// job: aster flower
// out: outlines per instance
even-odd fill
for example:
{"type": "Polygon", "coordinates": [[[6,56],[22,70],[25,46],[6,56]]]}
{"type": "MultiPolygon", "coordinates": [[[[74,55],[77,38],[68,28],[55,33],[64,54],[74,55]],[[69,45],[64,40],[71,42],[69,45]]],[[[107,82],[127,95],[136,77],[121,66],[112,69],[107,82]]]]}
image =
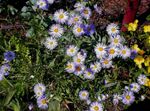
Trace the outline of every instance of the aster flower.
{"type": "Polygon", "coordinates": [[[93,80],[95,78],[94,71],[90,68],[89,68],[85,70],[83,75],[85,79],[93,80]]]}
{"type": "Polygon", "coordinates": [[[56,37],[57,38],[62,36],[64,32],[64,30],[62,26],[58,24],[54,24],[50,27],[49,32],[49,33],[52,37],[56,37]]]}
{"type": "Polygon", "coordinates": [[[108,46],[106,50],[108,54],[109,58],[115,58],[118,54],[118,49],[116,47],[112,46],[108,46]]]}
{"type": "Polygon", "coordinates": [[[71,57],[75,56],[77,54],[78,50],[79,50],[77,46],[71,45],[67,48],[66,54],[71,57]]]}
{"type": "Polygon", "coordinates": [[[34,92],[37,98],[41,97],[41,95],[42,97],[46,89],[45,85],[41,84],[43,83],[39,83],[35,85],[34,88],[34,92]]]}
{"type": "Polygon", "coordinates": [[[81,24],[82,22],[82,17],[77,14],[73,13],[73,15],[72,13],[68,21],[68,25],[72,26],[71,25],[81,24]]]}
{"type": "Polygon", "coordinates": [[[79,76],[84,73],[85,67],[83,64],[75,64],[75,69],[74,74],[78,76],[79,76]]]}
{"type": "Polygon", "coordinates": [[[93,35],[95,31],[95,27],[94,24],[89,24],[91,25],[83,25],[83,27],[84,31],[87,36],[93,35]]]}
{"type": "Polygon", "coordinates": [[[90,108],[89,111],[103,111],[103,109],[102,105],[98,102],[93,102],[90,104],[90,108]]]}
{"type": "Polygon", "coordinates": [[[45,96],[43,96],[37,99],[38,108],[39,107],[41,109],[47,109],[48,107],[47,100],[45,96]]]}
{"type": "Polygon", "coordinates": [[[75,64],[72,62],[67,62],[67,64],[65,70],[69,73],[73,73],[75,70],[75,64]]]}
{"type": "Polygon", "coordinates": [[[87,52],[85,50],[81,49],[77,54],[77,56],[83,56],[85,59],[87,56],[87,52]]]}
{"type": "Polygon", "coordinates": [[[98,43],[95,47],[94,49],[96,54],[97,58],[101,59],[106,53],[106,45],[102,44],[103,43],[98,43]]]}
{"type": "Polygon", "coordinates": [[[112,67],[112,62],[111,58],[104,58],[101,60],[102,68],[108,68],[112,67]]]}
{"type": "Polygon", "coordinates": [[[107,33],[111,36],[115,36],[115,35],[119,34],[119,28],[117,24],[113,23],[112,23],[108,25],[106,29],[107,33]]]}
{"type": "Polygon", "coordinates": [[[74,6],[75,10],[76,11],[80,11],[84,9],[85,5],[82,3],[81,2],[77,2],[77,4],[76,2],[74,6]]]}
{"type": "Polygon", "coordinates": [[[83,26],[80,24],[76,24],[73,28],[73,34],[77,37],[78,37],[84,34],[83,26]]]}
{"type": "Polygon", "coordinates": [[[6,63],[7,64],[3,64],[0,68],[0,74],[2,74],[6,76],[9,75],[10,67],[10,65],[6,63]]]}
{"type": "Polygon", "coordinates": [[[50,50],[52,50],[56,48],[58,44],[56,39],[49,37],[48,39],[47,37],[44,43],[45,47],[50,50]]]}
{"type": "Polygon", "coordinates": [[[8,51],[4,53],[4,60],[8,61],[8,62],[12,61],[15,57],[15,53],[12,51],[8,51]]]}
{"type": "Polygon", "coordinates": [[[66,23],[66,22],[68,19],[68,13],[62,9],[60,9],[54,13],[54,20],[59,23],[63,23],[62,24],[66,23]]]}
{"type": "Polygon", "coordinates": [[[90,65],[90,68],[95,72],[93,73],[97,73],[100,72],[101,68],[101,66],[100,61],[99,63],[98,61],[90,65]]]}
{"type": "Polygon", "coordinates": [[[91,17],[92,13],[90,8],[89,7],[85,7],[85,9],[84,7],[82,11],[81,9],[81,16],[86,19],[89,19],[91,17]]]}
{"type": "Polygon", "coordinates": [[[145,75],[141,74],[139,75],[137,80],[140,85],[144,85],[147,79],[147,77],[145,75]]]}
{"type": "Polygon", "coordinates": [[[131,51],[128,47],[127,49],[127,46],[121,46],[119,49],[119,55],[124,59],[125,59],[131,56],[131,51]]]}
{"type": "Polygon", "coordinates": [[[89,92],[87,90],[83,90],[79,92],[79,96],[80,100],[88,100],[89,96],[89,92]]]}
{"type": "Polygon", "coordinates": [[[77,64],[83,64],[85,60],[85,56],[78,54],[77,55],[73,57],[73,61],[77,64]]]}
{"type": "Polygon", "coordinates": [[[34,92],[36,92],[38,90],[42,92],[45,92],[46,88],[44,84],[40,83],[39,83],[35,85],[34,88],[34,92]]]}
{"type": "Polygon", "coordinates": [[[41,9],[46,10],[48,9],[48,4],[46,0],[37,0],[37,4],[36,2],[37,7],[41,9]]]}
{"type": "Polygon", "coordinates": [[[115,35],[117,36],[112,37],[111,36],[109,41],[111,46],[120,46],[123,41],[123,39],[124,38],[120,37],[120,35],[115,35]]]}
{"type": "Polygon", "coordinates": [[[122,97],[122,102],[127,105],[129,105],[134,102],[135,98],[133,92],[127,91],[125,92],[124,93],[122,97]]]}
{"type": "Polygon", "coordinates": [[[122,95],[115,94],[113,96],[113,104],[116,105],[120,102],[118,101],[122,99],[121,96],[122,95]]]}
{"type": "Polygon", "coordinates": [[[131,84],[130,85],[130,90],[137,93],[137,91],[138,93],[140,89],[140,85],[137,83],[133,83],[131,84]]]}

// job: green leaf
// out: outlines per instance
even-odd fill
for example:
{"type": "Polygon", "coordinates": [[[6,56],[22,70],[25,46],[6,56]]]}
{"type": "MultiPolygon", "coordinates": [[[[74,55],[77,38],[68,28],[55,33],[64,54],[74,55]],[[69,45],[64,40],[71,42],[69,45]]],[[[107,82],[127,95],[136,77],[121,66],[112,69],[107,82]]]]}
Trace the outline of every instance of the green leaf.
{"type": "Polygon", "coordinates": [[[17,90],[11,89],[6,97],[5,101],[4,106],[7,106],[10,102],[16,91],[17,90]]]}
{"type": "Polygon", "coordinates": [[[147,21],[150,21],[150,16],[149,14],[146,18],[147,21]]]}
{"type": "Polygon", "coordinates": [[[49,107],[48,111],[61,111],[60,108],[60,102],[55,100],[56,101],[50,101],[49,103],[49,107]]]}

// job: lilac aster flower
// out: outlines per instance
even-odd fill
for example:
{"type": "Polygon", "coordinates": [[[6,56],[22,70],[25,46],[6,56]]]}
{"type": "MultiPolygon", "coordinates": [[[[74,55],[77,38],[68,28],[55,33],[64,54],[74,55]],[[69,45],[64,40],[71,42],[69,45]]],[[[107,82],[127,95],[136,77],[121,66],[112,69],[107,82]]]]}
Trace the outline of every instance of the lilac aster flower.
{"type": "Polygon", "coordinates": [[[93,34],[94,34],[95,30],[95,25],[93,24],[89,24],[91,25],[83,25],[83,28],[86,35],[89,36],[93,34]]]}
{"type": "Polygon", "coordinates": [[[122,102],[127,105],[129,105],[134,102],[135,98],[133,92],[127,91],[123,94],[122,98],[122,102]]]}
{"type": "Polygon", "coordinates": [[[45,0],[38,0],[36,4],[38,8],[45,10],[49,9],[48,8],[48,2],[45,0]]]}
{"type": "Polygon", "coordinates": [[[12,61],[15,57],[15,53],[12,51],[8,51],[4,53],[4,60],[8,61],[8,62],[12,61]]]}
{"type": "Polygon", "coordinates": [[[95,74],[93,70],[91,68],[87,68],[89,69],[86,69],[83,75],[85,79],[93,80],[95,78],[95,74]]]}
{"type": "Polygon", "coordinates": [[[10,67],[10,65],[6,63],[7,64],[2,65],[0,68],[0,74],[2,74],[6,76],[9,75],[10,67]]]}
{"type": "Polygon", "coordinates": [[[38,108],[39,107],[41,109],[47,109],[48,107],[47,100],[45,96],[43,96],[37,99],[38,108]]]}

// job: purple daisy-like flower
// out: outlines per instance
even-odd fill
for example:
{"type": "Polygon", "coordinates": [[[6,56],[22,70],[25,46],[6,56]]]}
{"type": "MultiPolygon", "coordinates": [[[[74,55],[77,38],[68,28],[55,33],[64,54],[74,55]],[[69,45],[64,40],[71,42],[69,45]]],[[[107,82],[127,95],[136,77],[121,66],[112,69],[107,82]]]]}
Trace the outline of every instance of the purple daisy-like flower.
{"type": "Polygon", "coordinates": [[[81,64],[75,64],[75,69],[74,74],[78,76],[81,76],[79,75],[83,74],[84,70],[85,70],[85,66],[81,64]]]}
{"type": "Polygon", "coordinates": [[[6,76],[9,75],[10,67],[10,65],[6,63],[7,64],[2,65],[0,68],[0,74],[2,74],[6,76]]]}
{"type": "Polygon", "coordinates": [[[93,80],[95,78],[95,74],[93,70],[91,68],[87,68],[89,69],[86,69],[83,75],[85,79],[93,80]]]}
{"type": "Polygon", "coordinates": [[[45,10],[47,10],[49,5],[48,4],[47,0],[38,0],[36,4],[38,8],[45,10]]]}
{"type": "Polygon", "coordinates": [[[83,25],[83,28],[86,35],[89,36],[93,34],[94,34],[95,30],[95,25],[93,24],[89,24],[91,25],[83,25]]]}
{"type": "Polygon", "coordinates": [[[8,61],[8,62],[12,61],[15,57],[15,53],[12,51],[8,51],[4,53],[4,60],[8,61]]]}
{"type": "Polygon", "coordinates": [[[47,109],[48,107],[47,100],[45,96],[43,96],[37,99],[38,108],[39,107],[41,109],[47,109]]]}

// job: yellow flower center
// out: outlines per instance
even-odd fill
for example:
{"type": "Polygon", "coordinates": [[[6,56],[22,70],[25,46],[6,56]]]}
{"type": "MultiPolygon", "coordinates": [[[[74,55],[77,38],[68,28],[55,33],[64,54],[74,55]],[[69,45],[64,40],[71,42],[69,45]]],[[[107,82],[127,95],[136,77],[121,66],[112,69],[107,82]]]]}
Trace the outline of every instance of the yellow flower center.
{"type": "Polygon", "coordinates": [[[58,28],[55,28],[54,31],[56,33],[58,33],[59,29],[58,31],[58,28]]]}
{"type": "Polygon", "coordinates": [[[111,31],[114,32],[116,31],[116,28],[112,28],[111,31]]]}
{"type": "Polygon", "coordinates": [[[122,50],[122,54],[126,54],[126,50],[122,50]]]}
{"type": "Polygon", "coordinates": [[[39,87],[39,90],[42,90],[42,87],[39,87]]]}
{"type": "Polygon", "coordinates": [[[88,14],[89,13],[88,10],[84,10],[84,14],[88,14]]]}
{"type": "Polygon", "coordinates": [[[70,49],[70,53],[71,51],[73,54],[74,50],[75,49],[70,49]]]}
{"type": "Polygon", "coordinates": [[[78,58],[77,61],[78,62],[80,63],[81,61],[82,60],[78,58]]]}
{"type": "Polygon", "coordinates": [[[76,16],[74,19],[75,22],[79,21],[79,20],[76,16]]]}
{"type": "Polygon", "coordinates": [[[131,97],[128,95],[126,97],[127,100],[130,100],[131,97]]]}
{"type": "Polygon", "coordinates": [[[101,47],[98,48],[99,51],[103,51],[104,49],[101,47]]]}
{"type": "Polygon", "coordinates": [[[60,14],[59,17],[61,19],[65,18],[64,17],[64,14],[60,14]]]}
{"type": "Polygon", "coordinates": [[[94,110],[97,111],[99,111],[99,107],[98,106],[94,106],[94,110]]]}
{"type": "Polygon", "coordinates": [[[50,42],[47,44],[52,45],[53,45],[53,42],[50,42]]]}
{"type": "Polygon", "coordinates": [[[46,99],[44,99],[40,102],[43,104],[46,104],[46,102],[47,104],[46,99]]]}
{"type": "Polygon", "coordinates": [[[114,49],[110,49],[109,52],[110,54],[114,54],[115,52],[115,50],[114,49]]]}
{"type": "Polygon", "coordinates": [[[115,38],[114,41],[114,43],[118,44],[117,43],[119,42],[118,39],[115,38]]]}
{"type": "Polygon", "coordinates": [[[45,4],[42,2],[41,1],[40,6],[43,6],[45,4]]]}
{"type": "Polygon", "coordinates": [[[80,28],[81,27],[77,28],[77,32],[81,32],[83,30],[80,28]]]}
{"type": "Polygon", "coordinates": [[[108,60],[103,60],[105,61],[102,63],[107,64],[110,62],[108,60]]]}
{"type": "Polygon", "coordinates": [[[89,72],[86,74],[89,76],[92,74],[89,72]]]}
{"type": "Polygon", "coordinates": [[[39,92],[38,91],[37,96],[41,96],[41,93],[39,92]]]}
{"type": "Polygon", "coordinates": [[[94,69],[97,69],[97,67],[98,66],[94,65],[94,69]]]}
{"type": "Polygon", "coordinates": [[[82,96],[85,97],[86,95],[86,93],[82,93],[82,96]]]}
{"type": "Polygon", "coordinates": [[[66,68],[71,69],[72,67],[72,65],[70,64],[66,66],[68,67],[66,68]]]}

